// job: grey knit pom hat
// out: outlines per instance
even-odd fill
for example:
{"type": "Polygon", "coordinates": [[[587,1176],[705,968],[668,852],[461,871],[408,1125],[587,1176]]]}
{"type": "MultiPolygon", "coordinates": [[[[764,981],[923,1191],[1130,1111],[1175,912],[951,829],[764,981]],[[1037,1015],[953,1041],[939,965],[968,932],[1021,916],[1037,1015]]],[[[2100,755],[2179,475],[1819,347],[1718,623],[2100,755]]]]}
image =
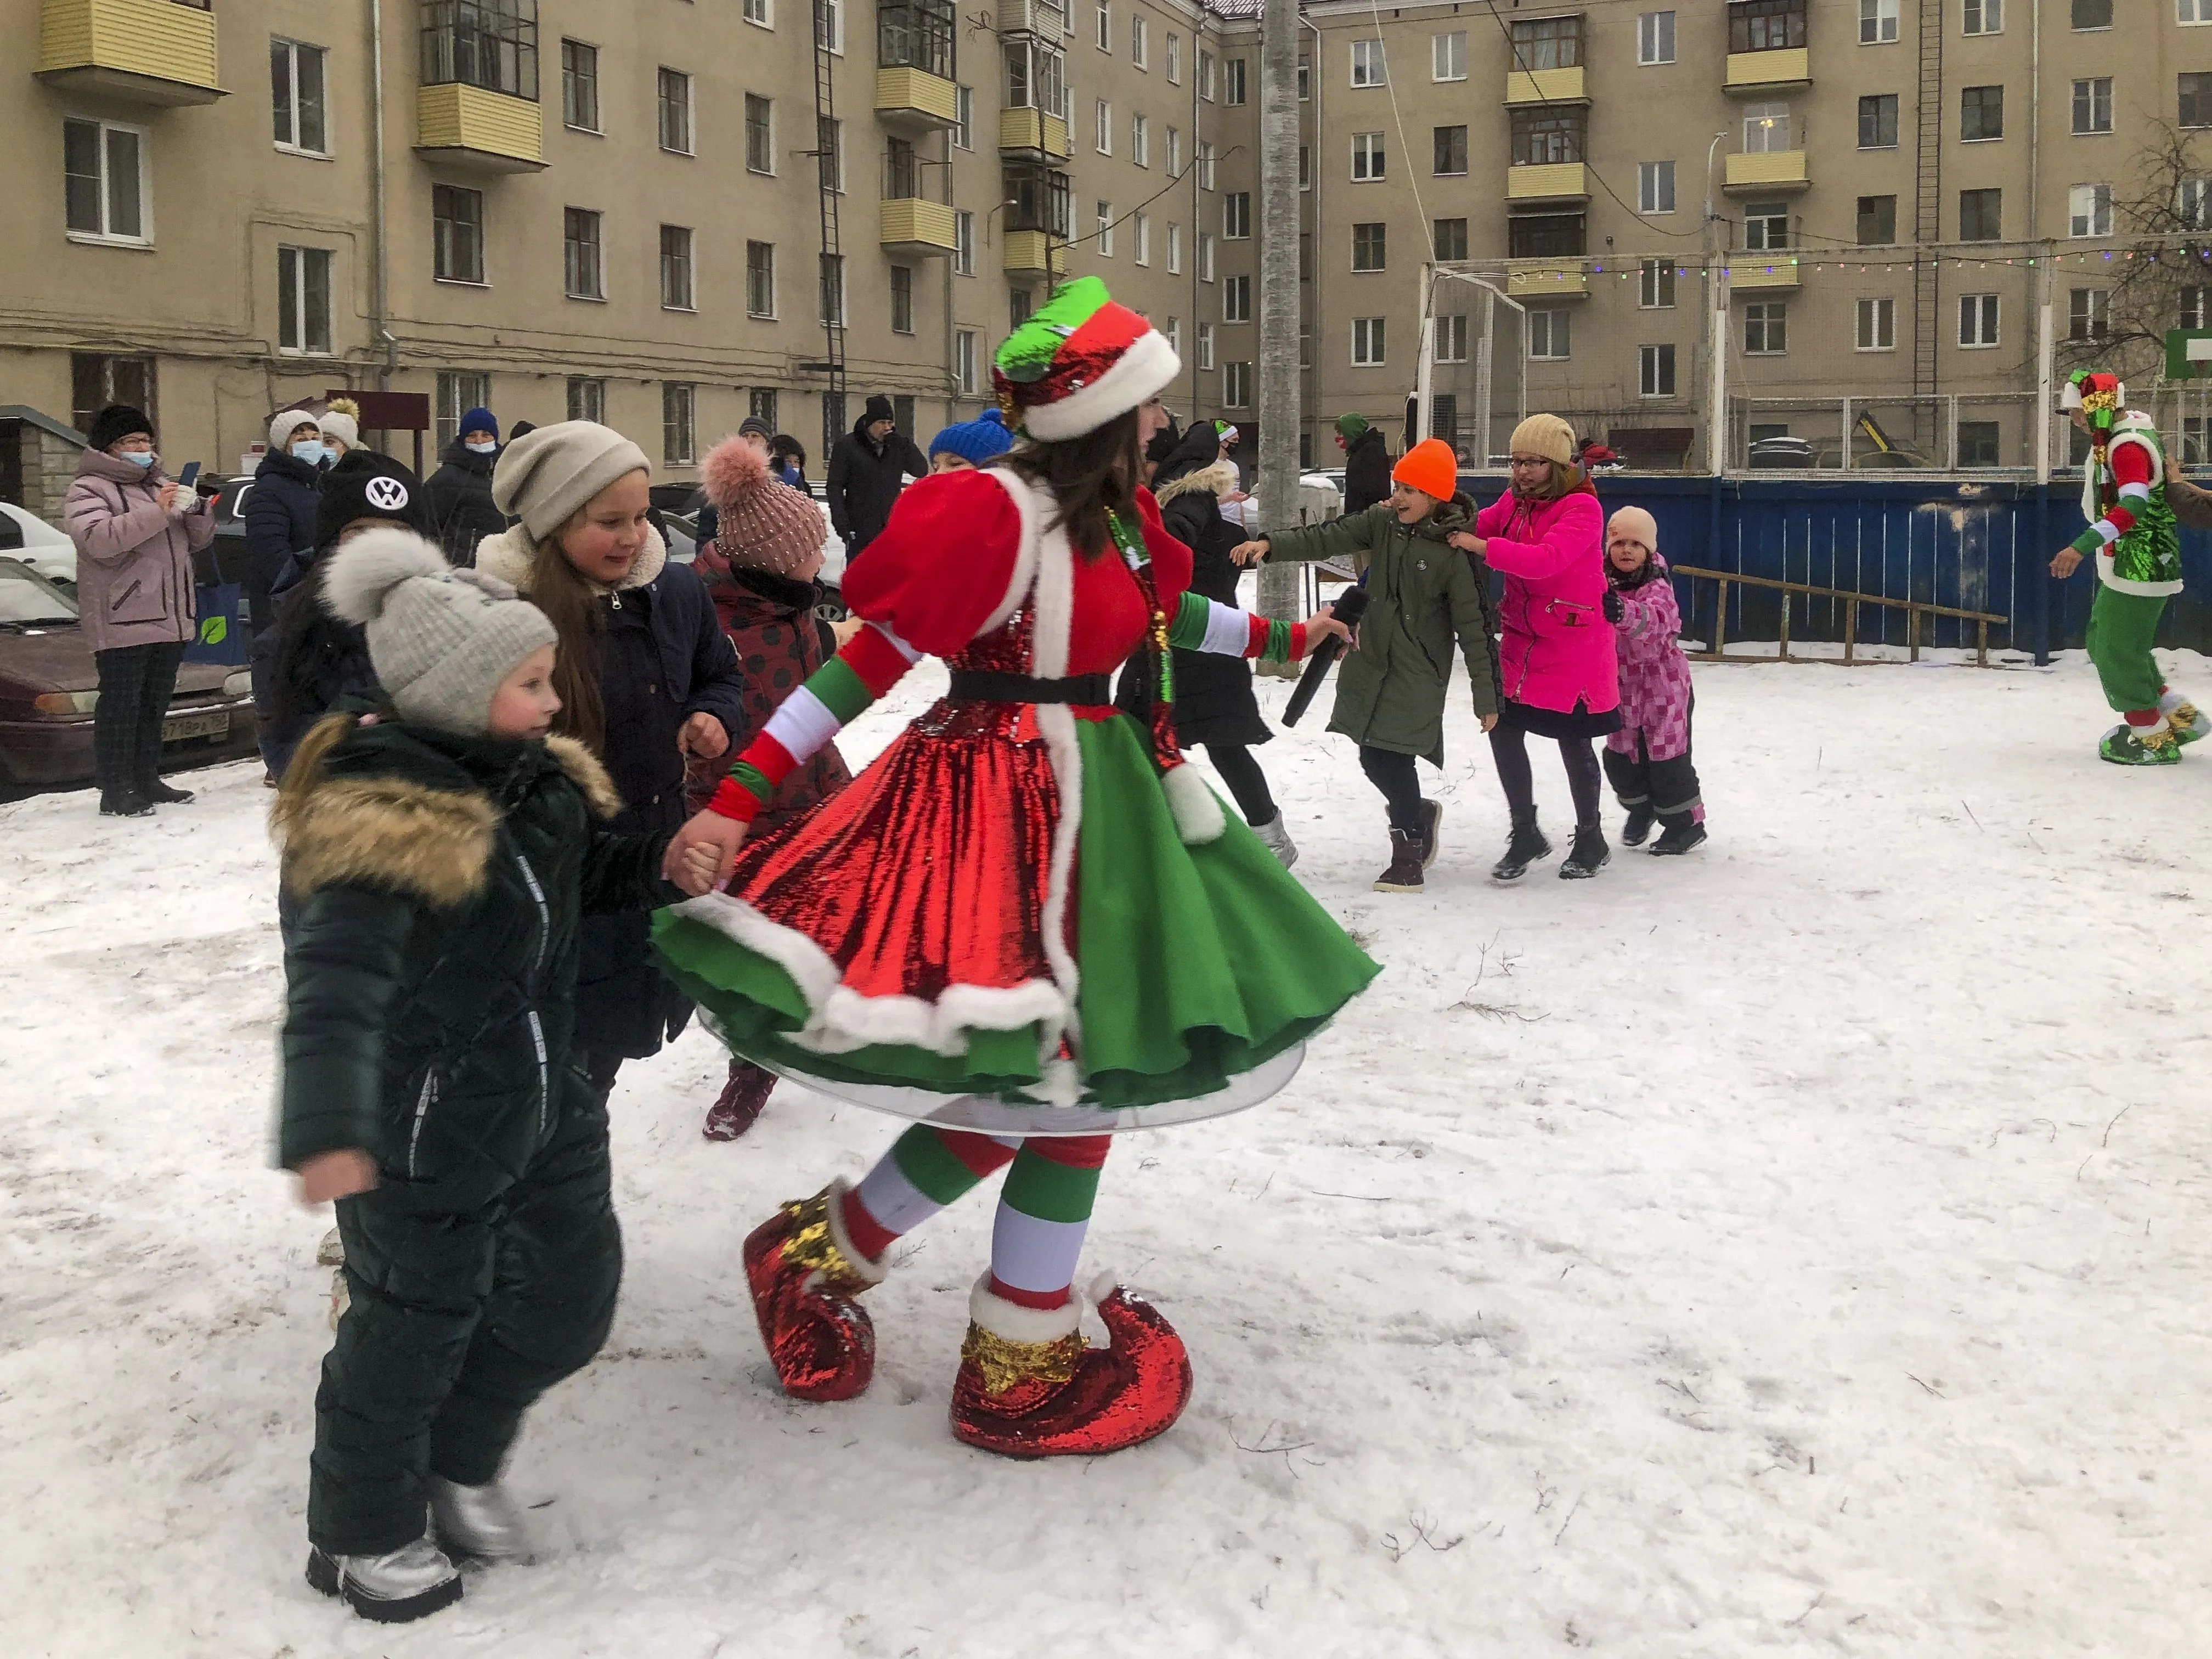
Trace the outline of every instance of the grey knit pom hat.
{"type": "Polygon", "coordinates": [[[324,581],[323,603],[335,616],[363,626],[373,665],[383,689],[402,717],[457,736],[481,736],[488,732],[491,700],[501,681],[532,653],[557,641],[551,621],[506,582],[478,570],[450,567],[436,546],[412,532],[395,527],[366,531],[333,551],[324,581]]]}

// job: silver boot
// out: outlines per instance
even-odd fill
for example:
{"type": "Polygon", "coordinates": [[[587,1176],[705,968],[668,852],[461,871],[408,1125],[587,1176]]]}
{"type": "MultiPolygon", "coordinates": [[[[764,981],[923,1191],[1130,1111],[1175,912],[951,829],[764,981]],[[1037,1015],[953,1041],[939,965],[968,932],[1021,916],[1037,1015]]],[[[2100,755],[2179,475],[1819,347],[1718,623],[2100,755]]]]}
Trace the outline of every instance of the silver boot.
{"type": "Polygon", "coordinates": [[[528,1564],[533,1558],[534,1544],[524,1511],[506,1487],[496,1480],[473,1487],[433,1476],[429,1483],[429,1499],[436,1536],[453,1554],[489,1563],[528,1564]]]}
{"type": "Polygon", "coordinates": [[[1280,810],[1267,823],[1253,826],[1253,832],[1271,851],[1286,870],[1294,866],[1299,856],[1298,849],[1289,836],[1280,810]]]}
{"type": "Polygon", "coordinates": [[[306,1575],[310,1586],[325,1595],[342,1597],[360,1616],[380,1623],[402,1623],[424,1617],[457,1601],[463,1593],[462,1579],[452,1561],[425,1536],[392,1552],[379,1555],[343,1555],[312,1548],[306,1575]]]}

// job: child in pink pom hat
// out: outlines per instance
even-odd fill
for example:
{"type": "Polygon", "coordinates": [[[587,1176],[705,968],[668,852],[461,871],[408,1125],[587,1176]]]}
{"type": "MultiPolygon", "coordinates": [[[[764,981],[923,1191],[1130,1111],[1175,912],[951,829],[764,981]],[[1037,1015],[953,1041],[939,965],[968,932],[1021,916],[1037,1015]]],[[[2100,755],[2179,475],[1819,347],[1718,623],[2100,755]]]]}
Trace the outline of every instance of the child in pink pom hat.
{"type": "Polygon", "coordinates": [[[1699,784],[1691,756],[1691,720],[1694,698],[1689,665],[1679,645],[1680,615],[1668,568],[1657,551],[1656,520],[1644,508],[1629,505],[1613,513],[1607,528],[1607,611],[1616,633],[1621,726],[1607,736],[1603,757],[1607,779],[1628,815],[1620,836],[1625,846],[1643,844],[1656,820],[1662,828],[1654,854],[1683,854],[1706,840],[1699,784]]]}

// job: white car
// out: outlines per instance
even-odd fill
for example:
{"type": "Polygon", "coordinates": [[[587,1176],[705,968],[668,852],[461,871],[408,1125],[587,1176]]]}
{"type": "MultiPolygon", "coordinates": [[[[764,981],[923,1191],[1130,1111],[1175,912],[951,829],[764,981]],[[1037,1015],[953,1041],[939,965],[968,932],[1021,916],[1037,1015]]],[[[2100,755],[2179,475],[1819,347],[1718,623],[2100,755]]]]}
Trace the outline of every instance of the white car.
{"type": "Polygon", "coordinates": [[[0,501],[0,554],[22,560],[41,576],[74,590],[77,574],[77,555],[74,544],[65,533],[21,507],[0,501]]]}

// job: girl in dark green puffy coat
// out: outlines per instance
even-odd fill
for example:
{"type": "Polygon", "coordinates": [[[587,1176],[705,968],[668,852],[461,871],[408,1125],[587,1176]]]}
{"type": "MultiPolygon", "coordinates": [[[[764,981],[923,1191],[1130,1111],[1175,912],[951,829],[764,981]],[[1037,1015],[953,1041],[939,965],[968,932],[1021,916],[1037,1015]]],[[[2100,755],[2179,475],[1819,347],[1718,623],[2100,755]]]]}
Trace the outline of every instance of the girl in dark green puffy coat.
{"type": "Polygon", "coordinates": [[[530,1404],[594,1355],[610,1328],[621,1268],[604,1106],[570,1061],[579,925],[584,915],[653,908],[683,896],[659,878],[665,836],[616,837],[600,825],[621,807],[604,770],[580,744],[552,737],[554,627],[496,578],[448,567],[434,545],[398,528],[367,532],[331,556],[324,603],[362,626],[389,711],[331,716],[302,741],[273,811],[286,889],[300,915],[288,949],[279,1155],[310,1204],[336,1200],[350,1301],[321,1373],[308,1507],[310,1583],[382,1622],[416,1619],[459,1598],[453,1555],[526,1559],[527,1530],[498,1473],[530,1404]]]}

